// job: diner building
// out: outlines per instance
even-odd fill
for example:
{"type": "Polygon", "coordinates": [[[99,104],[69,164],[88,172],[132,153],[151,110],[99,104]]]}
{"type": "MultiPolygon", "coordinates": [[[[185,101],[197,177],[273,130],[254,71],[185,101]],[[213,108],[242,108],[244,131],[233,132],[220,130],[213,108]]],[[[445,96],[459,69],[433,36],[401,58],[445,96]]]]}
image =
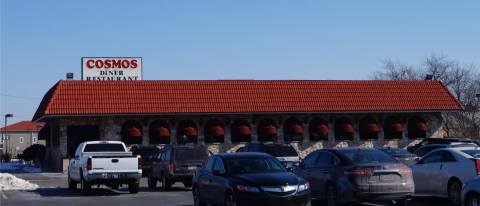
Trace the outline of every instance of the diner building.
{"type": "Polygon", "coordinates": [[[369,147],[391,146],[396,147],[404,147],[416,140],[428,137],[441,137],[442,112],[453,112],[462,111],[463,107],[440,81],[431,80],[399,81],[376,80],[167,80],[113,81],[96,81],[60,80],[44,96],[32,120],[47,123],[40,132],[47,142],[48,154],[51,169],[60,170],[65,167],[65,159],[71,158],[79,142],[91,140],[120,140],[129,145],[137,144],[162,146],[166,144],[205,144],[213,153],[234,151],[248,142],[268,142],[292,144],[303,157],[313,150],[325,147],[344,147],[348,146],[369,147]]]}

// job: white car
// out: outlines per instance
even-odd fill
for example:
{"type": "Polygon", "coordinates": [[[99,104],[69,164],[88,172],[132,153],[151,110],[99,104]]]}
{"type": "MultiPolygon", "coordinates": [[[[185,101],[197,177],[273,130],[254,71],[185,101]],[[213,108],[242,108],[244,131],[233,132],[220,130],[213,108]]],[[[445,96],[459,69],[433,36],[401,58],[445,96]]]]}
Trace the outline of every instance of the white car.
{"type": "Polygon", "coordinates": [[[76,150],[74,158],[70,160],[68,170],[68,183],[69,189],[75,189],[80,182],[82,194],[89,194],[92,185],[97,185],[104,184],[114,189],[118,189],[121,184],[128,184],[129,193],[137,193],[139,188],[139,181],[142,176],[142,162],[140,156],[135,156],[130,152],[128,152],[126,146],[121,141],[91,141],[81,143],[76,150]]]}
{"type": "Polygon", "coordinates": [[[479,177],[467,182],[464,186],[462,193],[462,205],[465,206],[480,206],[480,177],[479,177]]]}
{"type": "Polygon", "coordinates": [[[461,192],[463,184],[472,179],[476,178],[480,173],[480,149],[477,147],[458,147],[456,148],[446,148],[434,150],[423,157],[415,164],[411,166],[413,173],[415,188],[415,196],[426,196],[447,197],[455,205],[461,205],[461,192]]]}

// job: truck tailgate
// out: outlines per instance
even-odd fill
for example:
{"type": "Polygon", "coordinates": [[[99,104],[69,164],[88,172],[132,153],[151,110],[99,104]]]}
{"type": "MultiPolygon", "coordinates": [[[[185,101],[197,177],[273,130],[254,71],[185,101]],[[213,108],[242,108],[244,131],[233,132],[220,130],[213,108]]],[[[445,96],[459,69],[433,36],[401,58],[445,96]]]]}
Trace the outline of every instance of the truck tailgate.
{"type": "Polygon", "coordinates": [[[130,157],[122,156],[92,156],[92,168],[94,172],[114,172],[118,173],[125,172],[138,172],[138,158],[136,157],[128,156],[130,157]]]}

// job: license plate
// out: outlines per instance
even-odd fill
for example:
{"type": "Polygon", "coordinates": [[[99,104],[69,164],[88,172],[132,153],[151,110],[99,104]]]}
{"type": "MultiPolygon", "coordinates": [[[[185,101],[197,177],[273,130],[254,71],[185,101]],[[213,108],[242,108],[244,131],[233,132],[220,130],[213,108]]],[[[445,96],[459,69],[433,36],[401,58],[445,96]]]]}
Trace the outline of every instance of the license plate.
{"type": "Polygon", "coordinates": [[[195,166],[188,166],[188,170],[196,170],[198,168],[195,166]]]}
{"type": "Polygon", "coordinates": [[[394,176],[392,175],[381,175],[380,178],[381,181],[393,181],[394,180],[394,176]]]}

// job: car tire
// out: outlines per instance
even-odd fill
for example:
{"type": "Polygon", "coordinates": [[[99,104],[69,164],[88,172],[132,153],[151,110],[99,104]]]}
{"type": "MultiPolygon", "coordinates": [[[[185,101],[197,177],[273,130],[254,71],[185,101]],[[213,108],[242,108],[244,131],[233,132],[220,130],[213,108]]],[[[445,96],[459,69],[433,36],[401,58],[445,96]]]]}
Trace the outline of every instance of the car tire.
{"type": "Polygon", "coordinates": [[[192,186],[192,181],[190,180],[191,181],[187,180],[185,181],[183,181],[184,186],[187,188],[193,187],[192,186]]]}
{"type": "Polygon", "coordinates": [[[128,185],[128,189],[131,194],[135,194],[138,193],[139,189],[139,181],[133,181],[135,182],[130,182],[128,185]]]}
{"type": "Polygon", "coordinates": [[[82,195],[89,195],[91,190],[91,184],[86,181],[83,177],[82,175],[81,182],[81,191],[82,195]]]}
{"type": "Polygon", "coordinates": [[[460,206],[461,204],[461,196],[462,184],[457,180],[452,180],[448,185],[448,190],[447,188],[448,194],[448,198],[453,205],[456,206],[460,206]]]}
{"type": "Polygon", "coordinates": [[[228,192],[225,194],[224,205],[225,206],[237,206],[237,204],[233,194],[231,193],[233,192],[228,192]]]}
{"type": "Polygon", "coordinates": [[[465,201],[465,206],[480,206],[480,195],[478,194],[471,194],[469,195],[468,195],[465,201]]]}
{"type": "Polygon", "coordinates": [[[328,184],[325,191],[325,205],[328,206],[337,206],[338,204],[337,200],[338,200],[337,192],[335,186],[331,184],[328,184]]]}
{"type": "Polygon", "coordinates": [[[68,177],[68,187],[70,190],[74,190],[77,189],[77,182],[71,179],[69,174],[68,177]]]}
{"type": "Polygon", "coordinates": [[[199,192],[198,187],[194,186],[192,189],[193,196],[194,200],[194,205],[197,206],[207,206],[207,203],[202,200],[200,196],[200,190],[199,192]]]}
{"type": "Polygon", "coordinates": [[[167,191],[171,189],[171,183],[169,179],[169,178],[166,177],[166,175],[162,175],[162,179],[161,183],[162,183],[161,187],[163,191],[167,191]]]}
{"type": "Polygon", "coordinates": [[[157,185],[157,179],[156,179],[153,177],[148,177],[148,188],[151,189],[156,189],[157,185]]]}

